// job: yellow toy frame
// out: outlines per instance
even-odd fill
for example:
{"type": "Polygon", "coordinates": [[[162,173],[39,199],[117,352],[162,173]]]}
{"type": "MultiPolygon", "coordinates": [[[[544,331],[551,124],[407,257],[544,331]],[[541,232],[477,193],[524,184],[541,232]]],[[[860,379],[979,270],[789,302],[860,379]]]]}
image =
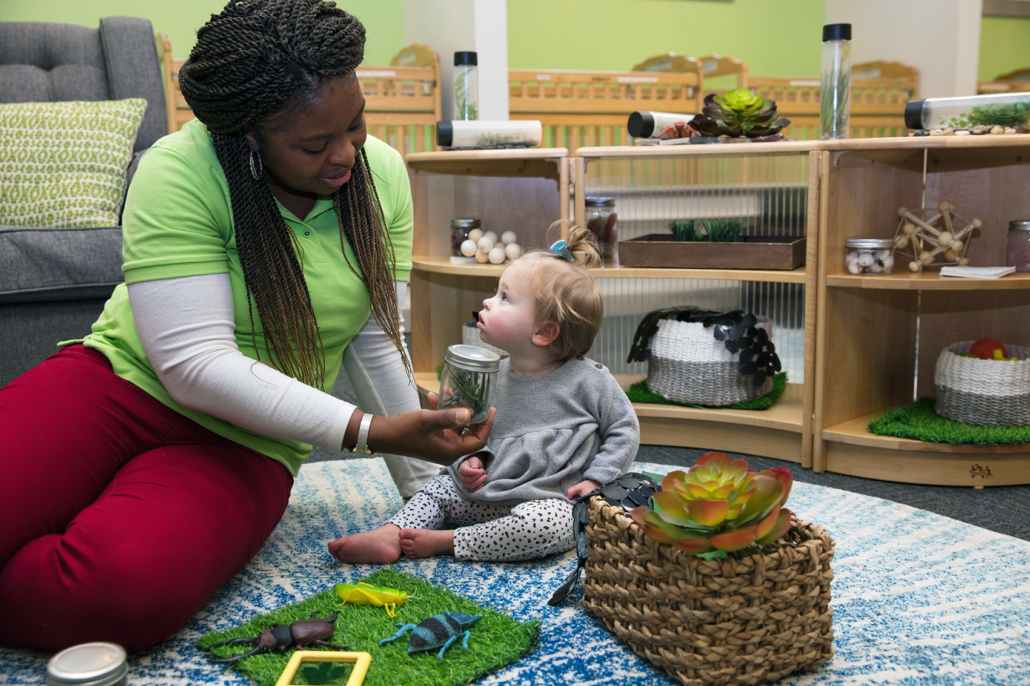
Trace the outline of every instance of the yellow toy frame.
{"type": "Polygon", "coordinates": [[[371,653],[361,652],[319,651],[297,650],[292,656],[277,682],[275,686],[291,686],[302,664],[306,662],[311,663],[338,662],[354,662],[354,667],[348,680],[346,686],[361,686],[364,680],[371,663],[371,653]]]}

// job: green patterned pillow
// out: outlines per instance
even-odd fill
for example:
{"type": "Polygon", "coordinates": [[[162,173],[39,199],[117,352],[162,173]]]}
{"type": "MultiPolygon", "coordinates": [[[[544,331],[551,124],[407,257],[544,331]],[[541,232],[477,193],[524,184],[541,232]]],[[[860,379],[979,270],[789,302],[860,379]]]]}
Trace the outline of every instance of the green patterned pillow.
{"type": "Polygon", "coordinates": [[[28,227],[92,227],[117,226],[127,184],[126,178],[136,139],[147,105],[143,98],[114,101],[79,101],[0,104],[0,225],[28,227]]]}

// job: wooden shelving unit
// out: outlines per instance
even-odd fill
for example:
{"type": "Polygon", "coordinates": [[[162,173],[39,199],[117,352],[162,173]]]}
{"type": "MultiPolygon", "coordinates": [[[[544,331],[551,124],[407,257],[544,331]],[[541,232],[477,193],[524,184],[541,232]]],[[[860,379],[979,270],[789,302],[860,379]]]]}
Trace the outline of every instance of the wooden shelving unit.
{"type": "MultiPolygon", "coordinates": [[[[791,143],[682,146],[583,147],[576,151],[572,164],[576,224],[585,225],[585,199],[588,194],[615,195],[620,226],[630,222],[661,226],[677,212],[726,212],[720,217],[751,212],[756,225],[776,224],[769,214],[791,212],[816,227],[818,175],[810,160],[817,146],[812,141],[791,143]],[[801,173],[799,179],[791,175],[780,162],[790,159],[799,161],[788,167],[801,173]],[[773,197],[791,197],[795,203],[791,208],[783,208],[773,197]],[[654,214],[646,214],[649,206],[659,207],[654,214]]],[[[783,397],[772,408],[762,411],[693,408],[660,404],[634,404],[641,424],[642,442],[763,455],[811,466],[811,422],[814,385],[790,383],[783,397]]],[[[622,267],[617,260],[593,271],[595,278],[670,279],[804,285],[805,379],[811,379],[814,369],[815,270],[805,266],[789,271],[738,269],[681,269],[622,267]]],[[[817,239],[812,231],[807,238],[807,264],[814,264],[817,239]]],[[[625,388],[642,377],[616,374],[625,388]]],[[[661,306],[696,304],[679,299],[661,306]]]]}
{"type": "MultiPolygon", "coordinates": [[[[493,291],[504,266],[450,263],[449,221],[452,217],[473,216],[483,219],[484,229],[515,230],[525,248],[543,248],[558,237],[543,234],[553,220],[572,218],[573,197],[581,213],[589,165],[601,158],[625,161],[627,176],[614,179],[616,185],[635,184],[646,191],[682,197],[699,194],[698,175],[706,181],[702,192],[717,198],[738,198],[748,194],[761,198],[781,188],[807,204],[792,209],[814,226],[818,178],[807,159],[815,149],[814,143],[740,145],[582,148],[571,158],[564,149],[544,149],[423,153],[408,155],[415,210],[414,266],[412,276],[412,343],[416,379],[423,391],[437,390],[436,368],[441,365],[447,346],[461,341],[461,326],[493,291]],[[781,179],[753,159],[779,157],[799,158],[800,179],[781,179]],[[639,160],[665,161],[675,179],[640,173],[639,160]],[[731,160],[730,169],[720,167],[720,160],[731,160]]],[[[811,465],[812,385],[791,383],[781,400],[769,410],[758,412],[644,404],[634,404],[641,422],[643,442],[759,454],[811,465]]],[[[666,283],[713,282],[736,288],[735,282],[757,282],[805,287],[806,350],[815,349],[806,340],[815,333],[807,328],[814,312],[815,270],[804,266],[791,271],[719,269],[657,269],[621,267],[611,262],[591,272],[595,278],[613,284],[666,283]]],[[[641,376],[615,374],[626,389],[641,376]]],[[[813,234],[808,240],[809,264],[814,264],[816,241],[813,234]]],[[[806,377],[811,379],[811,366],[806,358],[806,377]]],[[[689,303],[663,301],[661,306],[689,303]]]]}
{"type": "Polygon", "coordinates": [[[951,342],[988,337],[1019,343],[1030,338],[1030,276],[1019,274],[991,280],[940,277],[937,268],[917,275],[907,271],[884,276],[856,276],[844,272],[844,243],[849,237],[891,238],[897,227],[897,209],[935,206],[943,198],[954,202],[962,216],[981,218],[984,227],[969,245],[967,254],[973,266],[1004,264],[1008,220],[1030,216],[1030,144],[1024,136],[939,137],[852,140],[819,143],[820,190],[814,457],[813,469],[902,482],[979,487],[1030,483],[1030,446],[951,445],[879,436],[866,431],[867,422],[892,407],[934,394],[934,370],[939,352],[951,342]]]}

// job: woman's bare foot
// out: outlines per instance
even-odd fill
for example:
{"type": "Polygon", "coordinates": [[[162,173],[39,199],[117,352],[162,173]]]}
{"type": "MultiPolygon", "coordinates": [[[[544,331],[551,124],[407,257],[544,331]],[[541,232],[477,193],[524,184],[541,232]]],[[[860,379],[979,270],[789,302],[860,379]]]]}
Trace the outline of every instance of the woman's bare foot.
{"type": "Polygon", "coordinates": [[[374,530],[342,537],[328,544],[329,553],[342,562],[372,564],[387,564],[395,562],[399,559],[401,552],[401,546],[399,540],[399,527],[392,523],[388,523],[374,530]]]}
{"type": "Polygon", "coordinates": [[[453,530],[407,529],[401,529],[399,537],[400,548],[408,558],[417,558],[447,555],[454,556],[453,530]]]}

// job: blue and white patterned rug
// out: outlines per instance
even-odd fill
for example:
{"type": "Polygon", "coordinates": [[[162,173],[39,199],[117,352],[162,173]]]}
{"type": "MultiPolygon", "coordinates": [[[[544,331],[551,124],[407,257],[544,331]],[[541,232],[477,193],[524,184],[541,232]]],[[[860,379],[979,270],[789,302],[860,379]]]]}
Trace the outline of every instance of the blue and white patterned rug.
{"type": "MultiPolygon", "coordinates": [[[[1030,683],[1030,543],[891,502],[834,489],[795,482],[789,505],[802,518],[821,524],[836,541],[833,590],[835,657],[817,673],[785,678],[781,684],[996,684],[1008,686],[1030,683]]],[[[348,460],[306,464],[296,482],[287,514],[257,557],[203,608],[185,627],[163,645],[130,659],[129,683],[135,686],[194,686],[204,684],[251,684],[246,678],[227,668],[206,664],[192,643],[207,631],[228,629],[252,616],[371,573],[376,567],[341,565],[328,556],[325,543],[341,535],[381,525],[402,503],[381,460],[348,460]]],[[[561,608],[548,607],[546,600],[575,564],[571,553],[535,563],[501,564],[458,563],[444,558],[398,562],[397,568],[449,587],[454,592],[506,611],[521,620],[537,617],[543,620],[539,645],[523,660],[481,680],[480,685],[519,684],[547,686],[601,684],[671,685],[677,683],[619,643],[577,603],[561,608]]],[[[46,654],[0,647],[0,684],[45,684],[46,654]]],[[[674,468],[637,462],[633,469],[664,473],[674,468]]]]}

